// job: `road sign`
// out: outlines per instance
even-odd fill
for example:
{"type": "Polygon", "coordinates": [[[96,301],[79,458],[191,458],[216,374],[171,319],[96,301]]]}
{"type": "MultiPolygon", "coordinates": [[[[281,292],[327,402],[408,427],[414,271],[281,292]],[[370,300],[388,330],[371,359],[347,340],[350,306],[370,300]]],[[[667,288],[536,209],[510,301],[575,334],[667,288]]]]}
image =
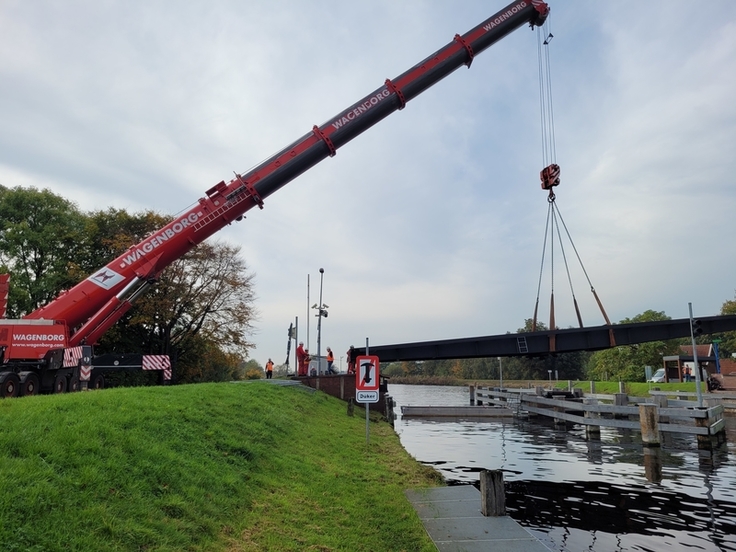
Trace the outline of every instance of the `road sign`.
{"type": "Polygon", "coordinates": [[[356,359],[356,402],[363,403],[374,403],[378,402],[379,396],[379,358],[376,356],[358,356],[356,359]]]}
{"type": "Polygon", "coordinates": [[[379,391],[364,391],[356,390],[356,402],[361,403],[377,403],[379,399],[379,391]]]}
{"type": "Polygon", "coordinates": [[[379,389],[379,358],[376,356],[358,356],[356,359],[356,393],[359,391],[374,391],[377,393],[379,389]]]}

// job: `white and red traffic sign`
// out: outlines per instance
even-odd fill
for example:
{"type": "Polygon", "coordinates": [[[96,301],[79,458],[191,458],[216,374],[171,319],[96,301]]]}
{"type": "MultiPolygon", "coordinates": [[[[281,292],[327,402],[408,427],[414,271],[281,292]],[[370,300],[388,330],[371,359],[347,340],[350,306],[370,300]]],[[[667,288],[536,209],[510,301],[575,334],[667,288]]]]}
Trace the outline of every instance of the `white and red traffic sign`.
{"type": "Polygon", "coordinates": [[[358,356],[356,359],[356,401],[361,403],[372,402],[378,402],[379,396],[379,358],[376,356],[358,356]]]}

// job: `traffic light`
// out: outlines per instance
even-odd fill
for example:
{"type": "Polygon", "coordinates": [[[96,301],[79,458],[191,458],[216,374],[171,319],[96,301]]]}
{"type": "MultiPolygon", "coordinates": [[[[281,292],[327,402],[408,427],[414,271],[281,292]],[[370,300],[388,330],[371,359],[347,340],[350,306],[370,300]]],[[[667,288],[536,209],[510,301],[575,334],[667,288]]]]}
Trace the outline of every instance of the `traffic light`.
{"type": "Polygon", "coordinates": [[[693,336],[698,336],[702,334],[703,334],[703,330],[701,320],[697,319],[693,319],[695,320],[692,320],[692,332],[693,336]]]}

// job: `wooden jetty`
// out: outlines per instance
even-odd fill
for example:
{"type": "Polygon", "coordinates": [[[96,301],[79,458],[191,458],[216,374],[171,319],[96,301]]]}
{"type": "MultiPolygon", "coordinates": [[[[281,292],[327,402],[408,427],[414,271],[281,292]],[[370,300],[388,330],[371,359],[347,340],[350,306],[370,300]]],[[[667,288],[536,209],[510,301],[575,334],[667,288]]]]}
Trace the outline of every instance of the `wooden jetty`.
{"type": "Polygon", "coordinates": [[[507,407],[519,413],[528,413],[551,418],[561,425],[568,423],[584,425],[590,437],[600,433],[600,427],[610,427],[641,430],[643,444],[650,446],[660,446],[660,432],[666,432],[697,435],[698,444],[707,448],[725,441],[725,423],[723,419],[724,406],[717,397],[709,397],[701,409],[693,400],[684,400],[689,393],[676,392],[672,393],[653,392],[650,397],[629,397],[626,393],[606,394],[583,394],[582,389],[552,390],[537,387],[533,389],[492,389],[480,387],[471,389],[471,402],[474,398],[476,403],[507,407]],[[670,399],[673,395],[679,398],[670,399]]]}
{"type": "Polygon", "coordinates": [[[647,446],[659,446],[661,442],[660,433],[675,433],[695,435],[701,448],[710,448],[725,441],[724,407],[729,408],[736,406],[736,396],[709,394],[702,407],[698,408],[696,402],[690,399],[696,393],[651,391],[649,397],[631,397],[624,393],[607,394],[583,393],[580,388],[572,389],[570,384],[568,389],[545,389],[541,387],[530,389],[509,389],[470,387],[470,406],[401,406],[402,417],[411,418],[492,420],[517,416],[541,416],[552,418],[557,425],[578,424],[585,426],[587,436],[594,438],[600,435],[600,427],[641,430],[643,444],[647,446]]]}
{"type": "Polygon", "coordinates": [[[412,418],[416,417],[423,418],[486,418],[513,417],[514,413],[510,408],[499,406],[401,406],[402,417],[407,418],[412,418]]]}
{"type": "Polygon", "coordinates": [[[470,485],[411,490],[406,490],[405,494],[414,507],[430,537],[441,552],[479,552],[483,551],[508,552],[550,552],[547,548],[527,530],[510,517],[504,515],[488,517],[482,513],[482,496],[476,488],[470,485]]]}

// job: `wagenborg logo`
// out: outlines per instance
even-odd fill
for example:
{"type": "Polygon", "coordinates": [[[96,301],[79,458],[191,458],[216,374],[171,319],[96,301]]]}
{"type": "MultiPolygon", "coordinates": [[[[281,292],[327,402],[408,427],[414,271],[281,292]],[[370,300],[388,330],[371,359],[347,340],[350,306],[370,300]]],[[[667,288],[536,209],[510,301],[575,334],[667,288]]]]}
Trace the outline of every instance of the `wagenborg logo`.
{"type": "Polygon", "coordinates": [[[104,289],[109,290],[122,281],[124,277],[108,267],[106,267],[101,269],[87,279],[104,289]]]}
{"type": "Polygon", "coordinates": [[[123,268],[127,266],[131,266],[148,253],[152,252],[167,241],[191,226],[198,221],[202,214],[201,212],[191,212],[180,219],[170,224],[159,232],[155,234],[139,245],[131,249],[123,258],[120,267],[123,268]]]}

